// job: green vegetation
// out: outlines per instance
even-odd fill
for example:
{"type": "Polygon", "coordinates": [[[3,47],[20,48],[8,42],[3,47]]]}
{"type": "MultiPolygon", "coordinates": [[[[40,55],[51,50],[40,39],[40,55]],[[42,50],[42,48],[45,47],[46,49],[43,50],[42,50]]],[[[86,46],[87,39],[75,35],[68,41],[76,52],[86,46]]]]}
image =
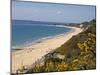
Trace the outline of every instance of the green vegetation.
{"type": "MultiPolygon", "coordinates": [[[[55,52],[47,54],[45,57],[45,64],[41,66],[38,64],[37,63],[33,69],[32,69],[31,73],[42,72],[47,72],[68,71],[82,70],[95,69],[96,67],[96,20],[93,20],[89,22],[82,23],[83,25],[88,23],[88,25],[86,26],[84,26],[84,31],[77,35],[72,37],[70,40],[57,49],[56,48],[55,52]],[[66,56],[63,59],[57,58],[57,54],[58,55],[66,56]]],[[[30,73],[29,71],[28,73],[30,73]]]]}

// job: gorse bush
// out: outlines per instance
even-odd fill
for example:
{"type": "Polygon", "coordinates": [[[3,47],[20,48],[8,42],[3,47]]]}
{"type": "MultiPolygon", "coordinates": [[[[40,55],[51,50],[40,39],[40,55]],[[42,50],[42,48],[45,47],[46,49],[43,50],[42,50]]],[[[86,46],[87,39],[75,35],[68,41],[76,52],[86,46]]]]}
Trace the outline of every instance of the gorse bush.
{"type": "Polygon", "coordinates": [[[33,70],[33,72],[41,72],[42,69],[39,64],[36,64],[33,70]]]}
{"type": "Polygon", "coordinates": [[[45,71],[48,72],[55,71],[55,66],[54,61],[53,63],[50,59],[50,61],[45,63],[45,71]]]}

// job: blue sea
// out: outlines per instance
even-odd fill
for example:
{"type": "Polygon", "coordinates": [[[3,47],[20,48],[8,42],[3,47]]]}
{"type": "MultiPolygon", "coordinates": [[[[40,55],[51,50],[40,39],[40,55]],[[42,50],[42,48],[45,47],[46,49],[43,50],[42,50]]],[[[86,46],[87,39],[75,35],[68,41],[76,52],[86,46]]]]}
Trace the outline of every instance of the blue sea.
{"type": "Polygon", "coordinates": [[[57,25],[53,26],[52,27],[53,24],[38,23],[32,22],[18,21],[15,20],[15,22],[13,19],[12,24],[12,48],[20,47],[23,46],[27,45],[32,42],[36,42],[36,41],[44,39],[42,38],[47,38],[61,34],[63,34],[67,32],[69,32],[73,29],[62,27],[58,27],[57,25]]]}

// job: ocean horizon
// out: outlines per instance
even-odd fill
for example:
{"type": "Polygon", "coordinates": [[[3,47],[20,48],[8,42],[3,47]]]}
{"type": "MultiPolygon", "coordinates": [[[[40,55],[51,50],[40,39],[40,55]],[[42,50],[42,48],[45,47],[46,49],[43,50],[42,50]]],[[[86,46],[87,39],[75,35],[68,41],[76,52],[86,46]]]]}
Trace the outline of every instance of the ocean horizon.
{"type": "Polygon", "coordinates": [[[55,36],[59,35],[72,31],[72,29],[71,28],[67,28],[62,25],[56,25],[47,23],[49,24],[42,24],[38,23],[30,22],[27,21],[27,23],[24,21],[22,21],[18,20],[20,21],[13,20],[12,23],[12,48],[18,48],[29,45],[30,44],[37,43],[35,42],[40,42],[42,40],[51,38],[55,36]]]}

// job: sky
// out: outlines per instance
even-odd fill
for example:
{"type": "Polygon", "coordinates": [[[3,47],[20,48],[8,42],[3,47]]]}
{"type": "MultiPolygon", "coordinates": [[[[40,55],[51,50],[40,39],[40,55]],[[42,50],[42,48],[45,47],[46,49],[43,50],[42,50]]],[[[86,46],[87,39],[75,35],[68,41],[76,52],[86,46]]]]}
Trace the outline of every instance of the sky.
{"type": "Polygon", "coordinates": [[[12,19],[15,20],[25,20],[40,21],[52,22],[56,22],[71,23],[80,23],[85,21],[89,21],[95,18],[95,6],[83,5],[78,5],[66,4],[62,4],[48,3],[32,2],[26,2],[16,1],[12,1],[12,19]]]}

